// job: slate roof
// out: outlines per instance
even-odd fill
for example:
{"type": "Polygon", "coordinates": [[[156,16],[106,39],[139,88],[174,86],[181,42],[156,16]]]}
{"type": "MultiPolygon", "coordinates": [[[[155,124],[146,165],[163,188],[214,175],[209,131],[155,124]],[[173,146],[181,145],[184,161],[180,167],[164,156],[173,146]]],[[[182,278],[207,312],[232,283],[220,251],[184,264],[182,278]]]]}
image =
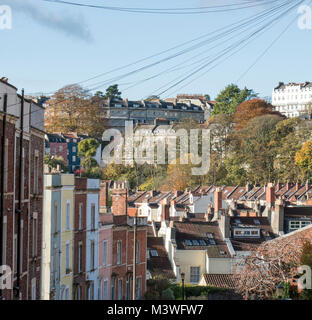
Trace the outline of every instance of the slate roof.
{"type": "Polygon", "coordinates": [[[209,257],[214,257],[218,258],[231,257],[227,247],[226,243],[222,240],[222,236],[219,229],[217,222],[213,222],[193,221],[185,220],[181,222],[174,222],[175,238],[178,250],[207,250],[209,257]],[[212,245],[207,237],[207,233],[211,234],[214,241],[215,241],[215,245],[212,245]],[[187,240],[191,241],[196,240],[198,241],[199,245],[188,245],[187,240]],[[200,244],[203,239],[205,241],[205,245],[200,244]]]}
{"type": "Polygon", "coordinates": [[[163,238],[161,237],[152,237],[148,236],[147,241],[147,247],[150,253],[150,250],[156,250],[157,252],[157,256],[152,256],[154,255],[149,254],[147,261],[147,270],[152,274],[150,275],[155,276],[160,274],[164,276],[169,279],[174,279],[176,278],[174,273],[163,242],[163,238]]]}
{"type": "Polygon", "coordinates": [[[260,229],[260,237],[255,238],[251,237],[234,237],[233,232],[232,232],[230,240],[235,251],[249,251],[250,249],[260,245],[262,243],[275,237],[269,221],[267,217],[231,217],[230,220],[231,232],[235,227],[242,228],[255,228],[260,229]]]}

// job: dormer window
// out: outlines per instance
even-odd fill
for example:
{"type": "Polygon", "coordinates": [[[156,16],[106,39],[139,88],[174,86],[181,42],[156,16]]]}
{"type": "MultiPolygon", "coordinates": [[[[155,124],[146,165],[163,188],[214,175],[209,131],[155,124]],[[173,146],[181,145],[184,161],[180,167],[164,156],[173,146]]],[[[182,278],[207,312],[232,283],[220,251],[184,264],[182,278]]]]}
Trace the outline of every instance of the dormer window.
{"type": "Polygon", "coordinates": [[[234,237],[260,237],[260,229],[250,228],[235,228],[234,231],[234,237]]]}
{"type": "Polygon", "coordinates": [[[293,221],[289,221],[289,230],[292,231],[305,227],[311,224],[311,221],[305,220],[291,220],[293,221]]]}

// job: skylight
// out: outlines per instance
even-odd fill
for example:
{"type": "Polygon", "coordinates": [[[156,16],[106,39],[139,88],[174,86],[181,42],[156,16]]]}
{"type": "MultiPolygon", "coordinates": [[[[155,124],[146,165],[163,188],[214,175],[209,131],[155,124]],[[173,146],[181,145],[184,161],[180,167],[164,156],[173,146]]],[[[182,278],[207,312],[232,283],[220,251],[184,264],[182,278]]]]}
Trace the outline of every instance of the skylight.
{"type": "Polygon", "coordinates": [[[192,241],[190,240],[185,240],[185,244],[188,246],[192,246],[192,241]]]}
{"type": "Polygon", "coordinates": [[[199,243],[198,240],[192,240],[193,245],[197,245],[198,247],[199,243]]]}
{"type": "Polygon", "coordinates": [[[214,239],[209,239],[210,246],[211,245],[216,245],[216,243],[214,239]]]}
{"type": "Polygon", "coordinates": [[[258,219],[254,219],[254,223],[258,225],[260,225],[260,221],[258,219]]]}
{"type": "Polygon", "coordinates": [[[206,241],[204,240],[199,240],[200,245],[202,246],[206,246],[206,241]]]}
{"type": "Polygon", "coordinates": [[[157,256],[158,256],[158,254],[157,250],[150,250],[150,255],[154,257],[157,256]]]}
{"type": "Polygon", "coordinates": [[[206,234],[208,239],[213,239],[213,234],[209,232],[206,234]]]}
{"type": "Polygon", "coordinates": [[[239,219],[235,219],[235,221],[237,224],[241,224],[241,220],[239,219]]]}

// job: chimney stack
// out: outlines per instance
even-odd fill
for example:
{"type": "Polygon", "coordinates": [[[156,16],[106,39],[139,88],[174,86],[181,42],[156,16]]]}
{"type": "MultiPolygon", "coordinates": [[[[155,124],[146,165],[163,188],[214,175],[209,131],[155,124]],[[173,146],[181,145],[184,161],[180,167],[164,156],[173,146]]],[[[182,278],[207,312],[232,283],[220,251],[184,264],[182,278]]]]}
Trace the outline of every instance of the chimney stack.
{"type": "Polygon", "coordinates": [[[166,198],[161,201],[161,221],[168,221],[169,219],[170,214],[169,210],[169,206],[168,203],[167,198],[166,198]]]}
{"type": "Polygon", "coordinates": [[[252,190],[252,185],[248,182],[247,182],[246,186],[245,189],[246,187],[246,192],[248,192],[252,190]]]}
{"type": "Polygon", "coordinates": [[[287,191],[291,188],[291,184],[290,184],[289,180],[287,180],[286,185],[287,191]]]}
{"type": "Polygon", "coordinates": [[[219,220],[219,227],[221,232],[224,239],[230,238],[230,217],[226,215],[221,215],[221,218],[219,220]]]}
{"type": "Polygon", "coordinates": [[[300,182],[298,179],[295,186],[296,187],[296,191],[298,191],[300,187],[300,182]]]}
{"type": "Polygon", "coordinates": [[[277,199],[275,203],[275,208],[273,213],[271,217],[271,226],[274,233],[274,234],[279,235],[281,234],[279,233],[284,231],[284,213],[285,201],[282,199],[277,199]]]}
{"type": "Polygon", "coordinates": [[[275,202],[275,194],[274,185],[271,183],[269,183],[266,188],[266,204],[267,206],[272,207],[275,202]]]}
{"type": "Polygon", "coordinates": [[[222,208],[222,192],[221,188],[217,187],[214,193],[214,219],[215,221],[218,217],[218,214],[219,212],[222,208]]]}
{"type": "Polygon", "coordinates": [[[101,180],[100,186],[100,190],[99,199],[100,205],[99,212],[102,213],[107,213],[107,209],[108,193],[108,182],[104,180],[101,180]]]}
{"type": "Polygon", "coordinates": [[[278,191],[282,188],[282,184],[279,180],[276,185],[276,191],[278,191]]]}
{"type": "Polygon", "coordinates": [[[114,182],[114,187],[112,191],[112,211],[113,215],[127,215],[127,198],[128,190],[126,189],[126,185],[123,181],[122,183],[118,182],[114,182]]]}

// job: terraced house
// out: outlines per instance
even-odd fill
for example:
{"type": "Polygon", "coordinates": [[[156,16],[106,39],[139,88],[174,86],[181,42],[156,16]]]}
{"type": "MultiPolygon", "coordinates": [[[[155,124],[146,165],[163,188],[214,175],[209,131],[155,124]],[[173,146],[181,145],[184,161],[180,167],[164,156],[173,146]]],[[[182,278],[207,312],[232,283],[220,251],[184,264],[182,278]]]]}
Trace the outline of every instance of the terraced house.
{"type": "Polygon", "coordinates": [[[43,205],[43,187],[44,129],[43,125],[44,109],[32,100],[25,99],[23,95],[18,94],[18,89],[9,83],[7,78],[2,77],[0,81],[0,135],[1,139],[0,150],[0,166],[1,170],[0,177],[0,191],[1,195],[0,204],[0,265],[6,265],[12,273],[8,280],[9,287],[0,291],[0,296],[6,300],[11,299],[35,300],[41,297],[41,256],[43,205]]]}
{"type": "Polygon", "coordinates": [[[130,101],[127,99],[113,99],[103,100],[101,106],[103,119],[106,119],[107,125],[111,128],[115,128],[123,132],[125,128],[125,121],[132,120],[134,124],[153,124],[155,119],[166,119],[170,122],[177,122],[183,119],[192,119],[199,122],[202,122],[208,118],[213,107],[213,105],[207,101],[195,99],[184,99],[186,98],[180,99],[175,98],[173,99],[169,99],[165,101],[159,99],[136,101],[130,101]]]}

